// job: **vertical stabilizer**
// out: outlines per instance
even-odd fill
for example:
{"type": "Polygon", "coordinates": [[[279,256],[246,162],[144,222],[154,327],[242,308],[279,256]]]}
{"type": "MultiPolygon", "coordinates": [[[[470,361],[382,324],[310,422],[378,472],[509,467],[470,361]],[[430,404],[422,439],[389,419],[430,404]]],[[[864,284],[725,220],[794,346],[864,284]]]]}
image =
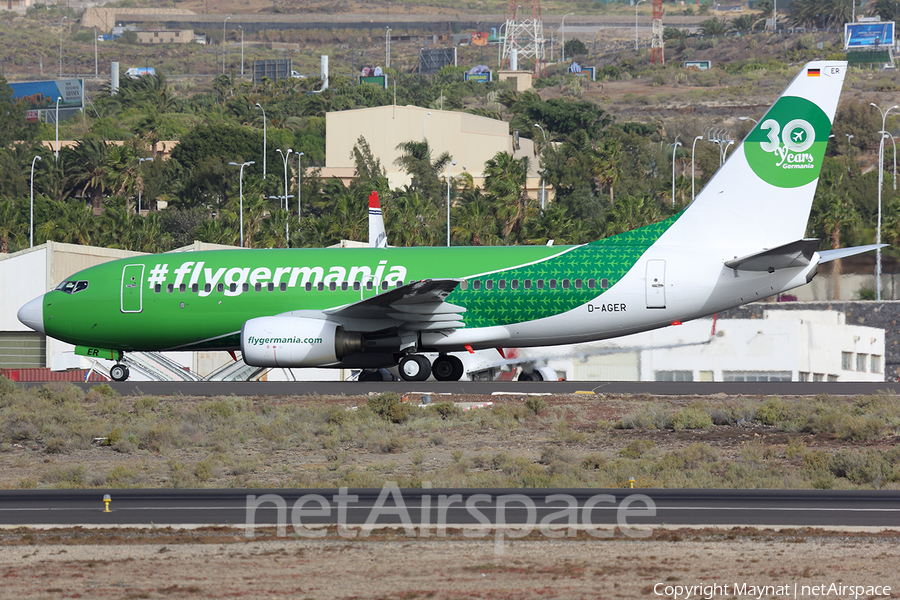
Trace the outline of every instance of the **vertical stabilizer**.
{"type": "Polygon", "coordinates": [[[378,192],[372,191],[369,196],[369,246],[382,248],[387,246],[386,234],[378,192]]]}
{"type": "Polygon", "coordinates": [[[695,245],[702,240],[704,246],[751,250],[774,248],[803,238],[848,63],[839,61],[815,61],[805,65],[783,93],[697,196],[695,201],[664,235],[661,244],[695,245]]]}

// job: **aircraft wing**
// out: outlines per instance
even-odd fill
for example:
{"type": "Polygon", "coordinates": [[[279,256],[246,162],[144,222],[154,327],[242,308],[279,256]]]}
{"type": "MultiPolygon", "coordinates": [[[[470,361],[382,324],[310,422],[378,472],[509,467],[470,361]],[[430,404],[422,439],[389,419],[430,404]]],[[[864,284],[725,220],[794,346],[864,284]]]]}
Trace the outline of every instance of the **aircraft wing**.
{"type": "Polygon", "coordinates": [[[873,244],[864,246],[843,248],[832,250],[819,251],[820,259],[819,263],[824,263],[843,258],[889,246],[889,244],[873,244]]]}
{"type": "Polygon", "coordinates": [[[737,270],[762,272],[767,271],[771,272],[775,270],[808,265],[811,261],[820,241],[816,239],[804,239],[724,262],[727,267],[737,270]]]}
{"type": "Polygon", "coordinates": [[[413,282],[397,288],[377,294],[354,303],[325,311],[324,314],[341,318],[382,320],[391,319],[398,322],[398,327],[405,330],[418,331],[452,330],[464,327],[462,316],[466,308],[445,302],[446,297],[460,284],[458,279],[430,279],[413,282]]]}

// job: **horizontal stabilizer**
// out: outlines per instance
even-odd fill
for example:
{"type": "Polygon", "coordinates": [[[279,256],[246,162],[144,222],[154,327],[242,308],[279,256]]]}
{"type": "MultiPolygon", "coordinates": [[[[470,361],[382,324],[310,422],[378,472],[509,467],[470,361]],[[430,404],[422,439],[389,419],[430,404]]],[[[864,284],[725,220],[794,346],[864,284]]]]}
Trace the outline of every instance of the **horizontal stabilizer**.
{"type": "Polygon", "coordinates": [[[820,259],[820,264],[866,252],[889,246],[888,244],[873,244],[863,246],[843,248],[832,250],[819,251],[820,259]]]}
{"type": "Polygon", "coordinates": [[[737,270],[761,272],[772,272],[776,270],[795,267],[802,267],[809,264],[821,240],[815,239],[803,239],[783,245],[731,260],[724,263],[727,267],[737,270]]]}

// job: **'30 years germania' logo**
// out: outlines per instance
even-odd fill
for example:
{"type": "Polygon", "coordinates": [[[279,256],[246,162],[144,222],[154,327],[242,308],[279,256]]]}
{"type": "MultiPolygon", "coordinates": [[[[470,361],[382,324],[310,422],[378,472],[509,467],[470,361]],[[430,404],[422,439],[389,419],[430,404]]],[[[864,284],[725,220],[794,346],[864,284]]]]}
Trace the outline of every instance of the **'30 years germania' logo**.
{"type": "Polygon", "coordinates": [[[820,108],[808,100],[797,97],[785,97],[780,99],[751,133],[745,143],[745,150],[748,162],[755,173],[766,182],[782,188],[798,187],[814,181],[819,175],[831,125],[829,119],[820,108]]]}

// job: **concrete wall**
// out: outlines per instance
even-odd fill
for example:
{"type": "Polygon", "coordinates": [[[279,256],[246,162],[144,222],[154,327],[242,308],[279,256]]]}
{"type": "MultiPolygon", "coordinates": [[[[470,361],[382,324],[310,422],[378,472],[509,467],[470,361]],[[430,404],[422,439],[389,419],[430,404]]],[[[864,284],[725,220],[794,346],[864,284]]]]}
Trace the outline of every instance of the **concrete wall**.
{"type": "Polygon", "coordinates": [[[885,301],[881,302],[865,301],[840,301],[838,302],[765,302],[748,304],[719,314],[719,318],[734,319],[762,319],[766,311],[837,311],[845,313],[847,325],[860,325],[882,329],[885,333],[885,358],[884,373],[886,380],[896,381],[900,375],[900,301],[885,301]]]}

